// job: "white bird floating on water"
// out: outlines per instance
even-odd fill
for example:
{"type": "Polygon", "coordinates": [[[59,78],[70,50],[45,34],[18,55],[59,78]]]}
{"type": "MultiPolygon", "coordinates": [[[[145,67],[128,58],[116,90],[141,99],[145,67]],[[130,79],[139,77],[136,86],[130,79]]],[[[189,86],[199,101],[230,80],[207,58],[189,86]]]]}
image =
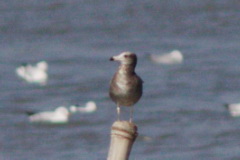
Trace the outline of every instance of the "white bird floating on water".
{"type": "Polygon", "coordinates": [[[151,61],[155,62],[153,63],[164,64],[169,64],[167,65],[174,64],[178,64],[182,63],[183,59],[183,56],[181,52],[177,50],[173,50],[172,52],[161,55],[150,54],[150,57],[149,57],[151,61]]]}
{"type": "Polygon", "coordinates": [[[35,66],[28,64],[21,65],[21,66],[16,69],[16,72],[19,77],[25,80],[30,83],[36,83],[41,85],[45,85],[47,81],[48,77],[47,73],[48,65],[45,61],[39,61],[35,66]]]}
{"type": "Polygon", "coordinates": [[[61,106],[57,108],[53,111],[48,111],[36,113],[31,112],[27,112],[27,114],[30,116],[28,117],[30,122],[37,123],[67,123],[69,119],[70,114],[69,110],[65,107],[63,106],[61,106]]]}
{"type": "Polygon", "coordinates": [[[232,104],[227,104],[225,105],[229,112],[232,117],[239,117],[240,115],[240,103],[236,103],[232,104]]]}
{"type": "Polygon", "coordinates": [[[91,113],[95,111],[96,111],[97,107],[95,102],[91,101],[90,101],[85,104],[87,105],[80,107],[82,106],[74,105],[70,106],[70,112],[73,113],[79,112],[86,113],[91,113]]]}

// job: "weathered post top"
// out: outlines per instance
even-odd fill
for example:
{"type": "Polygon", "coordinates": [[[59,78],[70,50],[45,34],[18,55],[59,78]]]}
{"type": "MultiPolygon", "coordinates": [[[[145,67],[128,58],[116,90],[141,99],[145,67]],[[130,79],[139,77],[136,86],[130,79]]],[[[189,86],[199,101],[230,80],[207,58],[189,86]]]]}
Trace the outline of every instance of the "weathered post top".
{"type": "Polygon", "coordinates": [[[134,123],[126,121],[117,121],[113,123],[111,131],[111,141],[108,156],[107,160],[128,160],[131,149],[134,142],[138,134],[137,131],[137,127],[134,123]]]}

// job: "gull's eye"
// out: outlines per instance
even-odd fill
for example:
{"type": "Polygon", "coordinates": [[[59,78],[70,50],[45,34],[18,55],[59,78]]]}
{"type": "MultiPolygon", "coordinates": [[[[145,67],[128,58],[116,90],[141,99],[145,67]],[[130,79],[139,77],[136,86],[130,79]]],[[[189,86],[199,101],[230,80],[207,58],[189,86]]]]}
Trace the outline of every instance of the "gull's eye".
{"type": "Polygon", "coordinates": [[[126,58],[130,57],[128,55],[124,55],[125,59],[126,58]]]}

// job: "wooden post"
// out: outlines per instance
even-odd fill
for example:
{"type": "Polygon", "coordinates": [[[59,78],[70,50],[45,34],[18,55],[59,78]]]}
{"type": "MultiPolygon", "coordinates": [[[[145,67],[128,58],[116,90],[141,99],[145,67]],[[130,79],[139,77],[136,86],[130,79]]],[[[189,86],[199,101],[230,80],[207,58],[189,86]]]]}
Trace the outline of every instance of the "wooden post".
{"type": "Polygon", "coordinates": [[[107,160],[128,160],[131,150],[133,144],[138,135],[137,130],[137,126],[133,123],[126,121],[115,121],[112,126],[111,133],[111,139],[109,151],[107,160]]]}

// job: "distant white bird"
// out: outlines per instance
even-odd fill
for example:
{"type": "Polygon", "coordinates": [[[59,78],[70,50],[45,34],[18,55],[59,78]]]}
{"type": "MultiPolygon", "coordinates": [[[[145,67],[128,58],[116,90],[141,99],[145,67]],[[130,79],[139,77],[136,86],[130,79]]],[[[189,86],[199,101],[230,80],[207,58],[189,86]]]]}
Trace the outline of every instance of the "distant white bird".
{"type": "Polygon", "coordinates": [[[16,68],[16,74],[21,78],[25,80],[30,83],[36,83],[41,85],[45,85],[47,81],[48,77],[47,73],[48,65],[45,61],[39,61],[35,66],[28,64],[21,65],[20,67],[16,68]]]}
{"type": "Polygon", "coordinates": [[[96,111],[97,107],[95,102],[91,101],[90,101],[86,103],[86,105],[81,107],[77,105],[74,105],[70,106],[70,112],[73,113],[79,112],[86,113],[90,113],[96,111]]]}
{"type": "Polygon", "coordinates": [[[183,56],[181,52],[177,50],[173,50],[172,52],[161,55],[158,55],[150,54],[150,57],[149,57],[151,61],[155,62],[153,63],[164,64],[169,64],[167,65],[174,64],[178,64],[182,63],[183,59],[183,56]]]}
{"type": "Polygon", "coordinates": [[[236,117],[240,116],[240,103],[236,103],[232,104],[225,104],[225,105],[229,112],[232,117],[236,117]]]}
{"type": "Polygon", "coordinates": [[[65,107],[63,106],[61,106],[57,108],[53,111],[49,111],[36,113],[32,112],[28,112],[26,113],[30,116],[28,117],[30,122],[37,123],[67,123],[69,119],[70,114],[69,110],[65,107]]]}

